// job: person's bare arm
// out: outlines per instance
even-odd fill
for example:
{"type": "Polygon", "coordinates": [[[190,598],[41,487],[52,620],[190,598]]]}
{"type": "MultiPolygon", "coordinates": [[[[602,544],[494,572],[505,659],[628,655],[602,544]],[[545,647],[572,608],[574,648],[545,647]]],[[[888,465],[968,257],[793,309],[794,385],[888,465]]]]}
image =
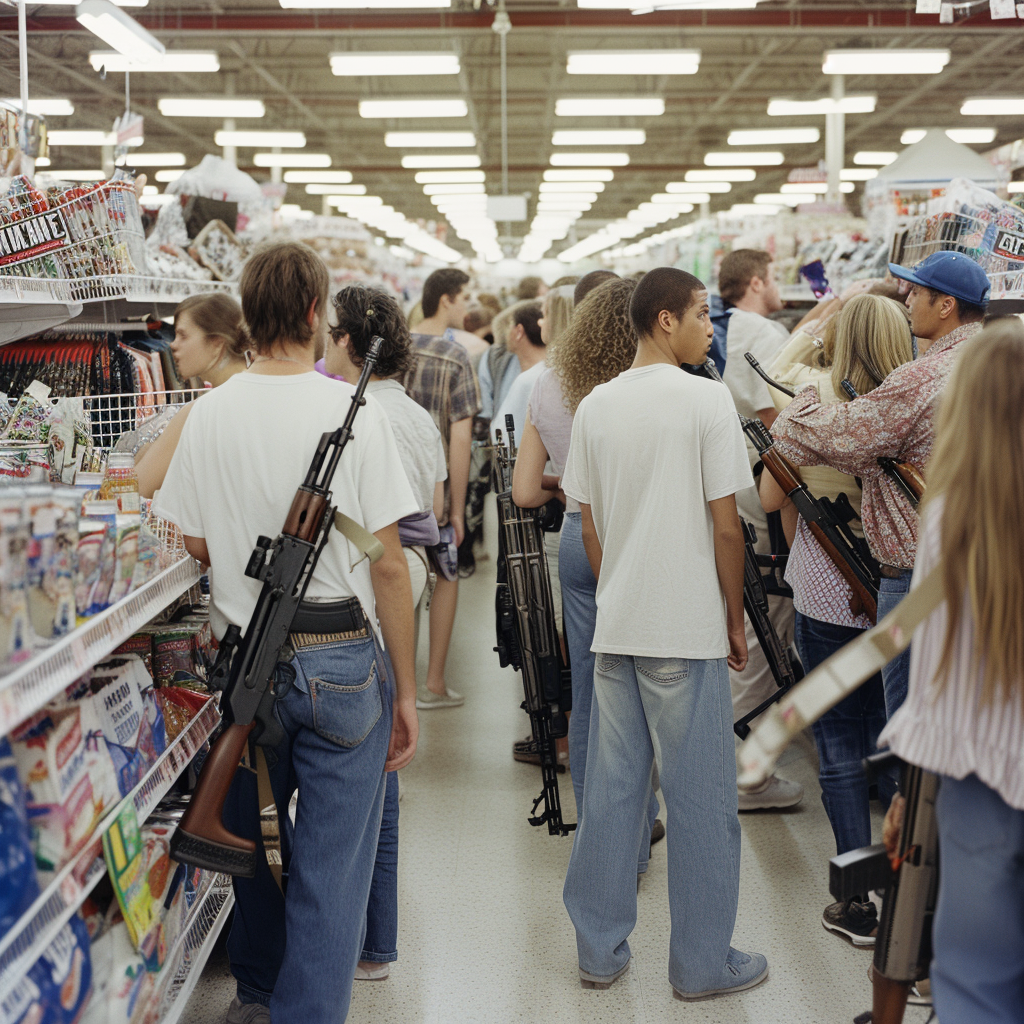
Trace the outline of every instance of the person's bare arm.
{"type": "Polygon", "coordinates": [[[384,546],[384,556],[370,567],[377,614],[395,677],[396,691],[391,738],[385,770],[392,771],[405,767],[412,760],[416,750],[418,735],[418,721],[415,704],[416,698],[413,599],[410,577],[396,522],[374,533],[384,546]]]}
{"type": "Polygon", "coordinates": [[[152,498],[155,492],[162,486],[186,421],[195,402],[186,405],[173,417],[156,440],[142,448],[135,456],[140,493],[144,498],[152,498]]]}
{"type": "Polygon", "coordinates": [[[432,508],[436,519],[440,520],[443,514],[444,504],[444,481],[439,481],[435,484],[435,488],[432,505],[432,508]]]}
{"type": "Polygon", "coordinates": [[[465,509],[471,458],[473,416],[451,423],[451,436],[449,462],[450,484],[450,500],[449,521],[456,530],[456,546],[461,545],[465,534],[465,509]]]}
{"type": "Polygon", "coordinates": [[[533,508],[542,506],[551,499],[553,491],[544,487],[544,468],[548,460],[548,454],[537,430],[528,413],[517,455],[513,478],[512,497],[515,504],[521,508],[533,508]]]}
{"type": "Polygon", "coordinates": [[[586,553],[595,578],[599,579],[603,555],[602,547],[596,531],[596,527],[594,522],[590,505],[581,503],[580,507],[582,515],[582,537],[586,553]]]}
{"type": "Polygon", "coordinates": [[[733,494],[709,502],[712,519],[716,566],[721,587],[726,600],[727,628],[730,651],[727,660],[729,667],[740,672],[746,665],[748,657],[744,624],[743,591],[745,551],[743,533],[733,494]]]}
{"type": "Polygon", "coordinates": [[[756,415],[762,422],[766,428],[770,430],[774,422],[778,415],[778,410],[773,406],[768,408],[757,410],[756,415]]]}
{"type": "Polygon", "coordinates": [[[766,512],[772,512],[781,509],[789,500],[782,488],[766,468],[761,474],[758,491],[761,504],[766,512]]]}
{"type": "Polygon", "coordinates": [[[205,538],[199,538],[188,536],[183,536],[184,545],[188,554],[198,561],[204,566],[210,566],[210,556],[205,538]]]}

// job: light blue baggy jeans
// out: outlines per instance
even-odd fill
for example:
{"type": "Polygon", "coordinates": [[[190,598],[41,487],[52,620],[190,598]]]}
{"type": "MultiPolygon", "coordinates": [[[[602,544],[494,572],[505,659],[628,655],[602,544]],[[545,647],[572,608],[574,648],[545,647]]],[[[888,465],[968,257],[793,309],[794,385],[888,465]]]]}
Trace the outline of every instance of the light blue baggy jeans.
{"type": "Polygon", "coordinates": [[[564,889],[564,901],[577,933],[579,968],[591,975],[605,977],[618,973],[630,960],[628,939],[637,921],[637,891],[634,877],[649,793],[652,764],[657,761],[667,813],[668,888],[671,923],[669,978],[676,990],[699,993],[731,984],[726,962],[738,907],[740,845],[731,695],[726,660],[661,659],[598,653],[594,679],[596,716],[592,716],[582,823],[577,831],[564,889]]]}

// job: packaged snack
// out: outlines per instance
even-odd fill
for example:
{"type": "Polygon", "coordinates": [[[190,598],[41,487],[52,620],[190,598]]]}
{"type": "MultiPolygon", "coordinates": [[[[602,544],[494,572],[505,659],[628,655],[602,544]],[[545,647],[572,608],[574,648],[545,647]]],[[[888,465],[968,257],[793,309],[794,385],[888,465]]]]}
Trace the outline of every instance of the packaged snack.
{"type": "Polygon", "coordinates": [[[165,730],[168,741],[177,737],[180,733],[205,705],[209,698],[192,690],[181,687],[168,686],[154,689],[154,698],[159,704],[162,710],[165,730]]]}
{"type": "Polygon", "coordinates": [[[140,514],[140,506],[139,483],[133,454],[129,452],[115,452],[109,454],[100,493],[100,500],[117,500],[119,512],[140,514]]]}
{"type": "Polygon", "coordinates": [[[42,1020],[45,1024],[74,1024],[79,1020],[92,993],[92,972],[88,931],[82,918],[76,914],[65,925],[29,972],[29,976],[40,991],[40,1002],[44,1009],[42,1020]]]}
{"type": "Polygon", "coordinates": [[[139,544],[140,521],[137,515],[120,514],[116,517],[115,528],[115,562],[113,579],[107,600],[108,605],[116,603],[130,592],[137,559],[139,544]]]}
{"type": "Polygon", "coordinates": [[[136,561],[129,591],[134,591],[159,574],[163,567],[163,547],[157,535],[147,526],[143,523],[139,532],[136,561]]]}
{"type": "Polygon", "coordinates": [[[108,925],[93,944],[91,950],[94,994],[79,1024],[136,1024],[141,1020],[153,991],[155,978],[146,968],[144,960],[134,947],[119,907],[115,901],[108,915],[108,925]]]}
{"type": "Polygon", "coordinates": [[[11,417],[13,410],[6,393],[0,391],[0,434],[5,429],[11,417]]]}
{"type": "Polygon", "coordinates": [[[55,608],[51,635],[58,637],[70,632],[76,626],[76,608],[74,588],[77,570],[77,551],[79,536],[78,530],[77,501],[74,492],[57,492],[56,501],[58,516],[55,531],[53,557],[43,583],[43,588],[55,608]]]}
{"type": "Polygon", "coordinates": [[[18,401],[1,435],[5,440],[40,441],[43,426],[49,418],[51,411],[49,402],[50,388],[36,379],[30,383],[18,401]]]}
{"type": "Polygon", "coordinates": [[[30,529],[30,537],[26,555],[27,595],[30,618],[34,633],[44,641],[53,638],[53,625],[56,605],[44,588],[44,579],[52,567],[58,509],[54,502],[52,489],[48,487],[31,487],[26,490],[27,500],[27,513],[30,529]]]}
{"type": "Polygon", "coordinates": [[[149,676],[153,677],[152,660],[152,635],[145,632],[138,632],[123,643],[112,653],[111,657],[115,658],[125,655],[136,655],[142,658],[144,665],[149,676]]]}
{"type": "Polygon", "coordinates": [[[2,939],[39,894],[28,825],[25,793],[19,780],[14,757],[7,739],[3,737],[0,741],[0,939],[2,939]]]}
{"type": "Polygon", "coordinates": [[[108,525],[103,519],[82,519],[78,524],[77,566],[75,590],[75,602],[78,619],[85,619],[90,613],[90,599],[93,587],[99,579],[102,548],[108,525]]]}
{"type": "Polygon", "coordinates": [[[195,637],[203,631],[201,624],[189,623],[179,623],[170,625],[148,627],[153,639],[153,656],[154,680],[158,686],[177,685],[194,685],[202,682],[205,677],[204,667],[196,659],[197,643],[195,637]]]}
{"type": "Polygon", "coordinates": [[[29,530],[23,513],[21,499],[15,491],[5,500],[0,491],[0,664],[22,661],[30,656],[35,642],[30,623],[27,593],[27,553],[29,541],[29,530]]]}

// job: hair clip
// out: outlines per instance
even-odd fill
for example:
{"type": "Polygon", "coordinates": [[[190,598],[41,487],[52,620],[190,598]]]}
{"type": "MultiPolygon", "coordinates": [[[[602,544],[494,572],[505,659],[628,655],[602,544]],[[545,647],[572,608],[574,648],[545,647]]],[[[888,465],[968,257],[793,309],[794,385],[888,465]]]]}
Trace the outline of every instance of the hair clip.
{"type": "Polygon", "coordinates": [[[373,318],[375,315],[375,311],[371,306],[366,312],[366,318],[373,318]]]}

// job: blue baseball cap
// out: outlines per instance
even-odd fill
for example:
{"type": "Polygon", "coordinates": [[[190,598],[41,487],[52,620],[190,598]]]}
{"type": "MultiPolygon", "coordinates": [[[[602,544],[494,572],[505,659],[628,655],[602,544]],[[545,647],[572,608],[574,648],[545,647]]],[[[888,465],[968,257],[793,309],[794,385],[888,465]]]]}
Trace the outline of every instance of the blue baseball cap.
{"type": "Polygon", "coordinates": [[[889,262],[888,267],[893,276],[979,306],[987,306],[990,296],[991,286],[986,274],[980,265],[962,253],[950,251],[939,251],[930,255],[910,269],[889,262]]]}

